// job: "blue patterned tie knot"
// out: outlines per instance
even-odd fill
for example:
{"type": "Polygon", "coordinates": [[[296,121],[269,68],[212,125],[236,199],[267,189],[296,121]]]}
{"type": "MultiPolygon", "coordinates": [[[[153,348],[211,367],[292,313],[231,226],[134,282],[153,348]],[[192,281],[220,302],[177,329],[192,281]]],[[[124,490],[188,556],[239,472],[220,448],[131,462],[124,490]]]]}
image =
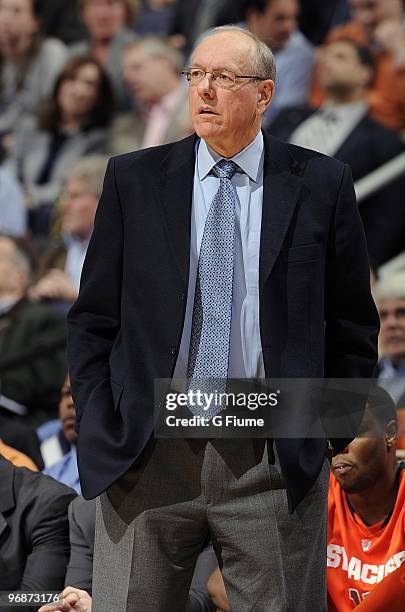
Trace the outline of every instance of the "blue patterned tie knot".
{"type": "Polygon", "coordinates": [[[231,160],[222,159],[213,167],[211,172],[216,176],[221,179],[225,178],[230,180],[239,169],[239,167],[236,163],[231,160]]]}

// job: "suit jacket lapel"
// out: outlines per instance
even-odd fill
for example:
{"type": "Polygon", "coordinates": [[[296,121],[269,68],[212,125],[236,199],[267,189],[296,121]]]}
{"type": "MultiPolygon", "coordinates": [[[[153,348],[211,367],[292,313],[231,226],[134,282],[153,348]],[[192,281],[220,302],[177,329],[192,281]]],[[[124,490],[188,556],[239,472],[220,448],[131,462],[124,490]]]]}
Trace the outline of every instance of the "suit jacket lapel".
{"type": "Polygon", "coordinates": [[[191,211],[195,162],[195,148],[196,136],[194,135],[173,145],[161,166],[161,178],[159,188],[159,194],[168,241],[180,274],[186,285],[188,281],[190,245],[191,211]]]}
{"type": "Polygon", "coordinates": [[[302,188],[302,179],[293,173],[296,164],[291,158],[286,144],[264,133],[265,156],[264,167],[263,204],[260,246],[259,283],[261,292],[272,269],[283,244],[289,226],[302,188]]]}

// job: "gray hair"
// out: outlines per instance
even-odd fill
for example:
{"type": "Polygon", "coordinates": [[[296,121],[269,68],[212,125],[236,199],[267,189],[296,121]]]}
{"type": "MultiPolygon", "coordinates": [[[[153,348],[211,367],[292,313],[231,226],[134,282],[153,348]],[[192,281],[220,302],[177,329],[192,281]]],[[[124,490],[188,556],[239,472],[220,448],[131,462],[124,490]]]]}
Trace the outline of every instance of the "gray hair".
{"type": "Polygon", "coordinates": [[[66,180],[80,180],[85,182],[91,192],[98,198],[101,196],[103,186],[103,182],[108,160],[106,157],[99,155],[85,156],[78,162],[66,176],[66,180]]]}
{"type": "Polygon", "coordinates": [[[181,53],[171,45],[168,39],[164,37],[151,35],[149,35],[140,37],[134,41],[127,44],[124,48],[124,52],[130,51],[133,49],[139,49],[148,57],[167,59],[171,62],[177,73],[179,74],[183,68],[184,61],[181,53]]]}
{"type": "Polygon", "coordinates": [[[275,81],[276,75],[276,66],[274,56],[269,46],[258,38],[254,33],[242,27],[231,25],[224,25],[226,26],[215,27],[208,31],[204,37],[199,39],[196,46],[205,39],[211,37],[224,33],[238,33],[244,35],[254,42],[256,47],[252,65],[252,70],[255,75],[264,79],[270,79],[275,81]]]}
{"type": "Polygon", "coordinates": [[[385,299],[405,299],[405,270],[401,270],[388,274],[388,273],[380,278],[373,289],[373,294],[376,301],[379,301],[385,299]]]}

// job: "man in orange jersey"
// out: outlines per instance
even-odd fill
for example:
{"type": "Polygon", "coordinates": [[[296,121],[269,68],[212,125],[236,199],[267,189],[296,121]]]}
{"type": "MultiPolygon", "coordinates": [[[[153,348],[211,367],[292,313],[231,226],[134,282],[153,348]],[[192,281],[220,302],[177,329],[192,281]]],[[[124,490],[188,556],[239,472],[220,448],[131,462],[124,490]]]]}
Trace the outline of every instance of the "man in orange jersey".
{"type": "MultiPolygon", "coordinates": [[[[377,585],[379,590],[384,587],[383,580],[405,562],[405,463],[398,465],[395,452],[397,430],[395,406],[389,395],[379,388],[366,409],[358,437],[332,459],[332,473],[329,492],[328,509],[328,537],[327,560],[328,612],[347,612],[363,602],[367,609],[367,597],[377,585]]],[[[400,581],[402,572],[396,573],[400,581]]]]}

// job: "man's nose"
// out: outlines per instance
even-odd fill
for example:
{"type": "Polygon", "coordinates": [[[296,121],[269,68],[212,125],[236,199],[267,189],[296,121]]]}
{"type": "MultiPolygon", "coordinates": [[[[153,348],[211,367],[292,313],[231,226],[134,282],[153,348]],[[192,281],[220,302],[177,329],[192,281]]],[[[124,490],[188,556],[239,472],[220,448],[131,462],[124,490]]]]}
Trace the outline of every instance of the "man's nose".
{"type": "Polygon", "coordinates": [[[394,313],[389,313],[386,317],[383,323],[385,328],[390,328],[397,327],[398,325],[398,320],[394,313]]]}
{"type": "Polygon", "coordinates": [[[198,92],[201,98],[208,99],[212,99],[215,94],[215,89],[213,85],[212,76],[210,73],[206,73],[204,77],[197,86],[198,92]]]}

